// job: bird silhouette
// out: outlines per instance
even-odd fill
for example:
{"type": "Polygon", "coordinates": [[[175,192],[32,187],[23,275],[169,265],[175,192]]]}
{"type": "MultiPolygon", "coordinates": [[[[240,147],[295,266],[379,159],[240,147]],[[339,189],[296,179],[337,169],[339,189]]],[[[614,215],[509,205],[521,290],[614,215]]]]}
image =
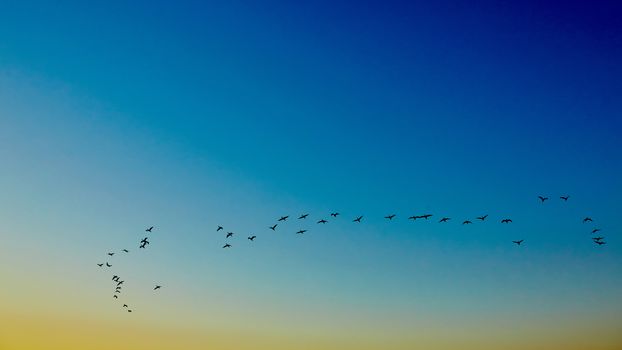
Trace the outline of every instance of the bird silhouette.
{"type": "Polygon", "coordinates": [[[327,221],[323,219],[320,220],[316,223],[320,224],[324,224],[328,222],[327,221]]]}
{"type": "Polygon", "coordinates": [[[113,266],[107,262],[106,261],[106,266],[109,267],[113,266]]]}
{"type": "Polygon", "coordinates": [[[547,197],[539,196],[538,197],[541,201],[543,203],[550,198],[547,197]]]}
{"type": "Polygon", "coordinates": [[[226,238],[228,238],[234,235],[234,233],[232,232],[228,232],[226,236],[226,238]]]}
{"type": "Polygon", "coordinates": [[[432,214],[426,214],[419,216],[419,218],[423,218],[427,220],[429,218],[433,216],[432,214]]]}
{"type": "Polygon", "coordinates": [[[271,230],[275,231],[276,228],[278,224],[276,224],[274,225],[269,227],[271,230]]]}
{"type": "Polygon", "coordinates": [[[446,222],[450,220],[452,218],[444,217],[438,221],[440,222],[438,223],[446,222]]]}
{"type": "Polygon", "coordinates": [[[116,290],[119,290],[123,288],[120,286],[115,287],[116,290]]]}
{"type": "Polygon", "coordinates": [[[118,281],[117,284],[117,286],[119,286],[123,284],[124,283],[123,279],[122,281],[118,281]]]}
{"type": "Polygon", "coordinates": [[[232,246],[230,244],[226,244],[222,247],[225,248],[229,248],[232,246]]]}
{"type": "Polygon", "coordinates": [[[299,234],[303,234],[308,231],[306,230],[300,230],[295,233],[299,234]]]}
{"type": "Polygon", "coordinates": [[[596,240],[593,242],[599,245],[603,245],[607,243],[605,242],[600,240],[596,240]]]}
{"type": "Polygon", "coordinates": [[[222,226],[217,226],[217,231],[216,229],[217,232],[224,229],[223,228],[222,226]]]}
{"type": "Polygon", "coordinates": [[[468,220],[466,220],[462,223],[463,225],[468,224],[472,224],[472,222],[468,220]]]}
{"type": "Polygon", "coordinates": [[[478,217],[476,218],[482,221],[484,221],[488,216],[488,214],[486,214],[486,215],[478,217]]]}
{"type": "Polygon", "coordinates": [[[115,293],[113,296],[113,298],[118,299],[118,297],[115,293]]]}
{"type": "Polygon", "coordinates": [[[123,304],[123,307],[127,308],[129,306],[127,304],[123,304]]]}
{"type": "Polygon", "coordinates": [[[115,293],[121,293],[121,291],[117,289],[116,291],[115,289],[115,293]]]}
{"type": "Polygon", "coordinates": [[[604,239],[604,237],[600,237],[601,236],[597,237],[593,237],[592,239],[595,241],[600,241],[604,239]]]}
{"type": "Polygon", "coordinates": [[[115,275],[113,275],[112,280],[115,281],[119,279],[119,276],[115,275]]]}
{"type": "Polygon", "coordinates": [[[513,221],[510,219],[505,219],[501,220],[501,223],[510,223],[513,221]]]}
{"type": "Polygon", "coordinates": [[[392,215],[388,215],[383,218],[390,220],[391,220],[397,215],[395,214],[390,214],[392,215]]]}
{"type": "Polygon", "coordinates": [[[160,285],[156,285],[154,288],[154,290],[157,290],[161,288],[161,286],[160,285]]]}
{"type": "Polygon", "coordinates": [[[125,249],[123,249],[124,252],[129,253],[129,250],[125,249]]]}
{"type": "Polygon", "coordinates": [[[257,237],[254,235],[253,236],[249,236],[247,239],[251,241],[255,241],[253,240],[257,237]]]}
{"type": "Polygon", "coordinates": [[[569,196],[560,196],[560,200],[561,199],[565,201],[567,201],[569,198],[569,196]]]}
{"type": "Polygon", "coordinates": [[[341,214],[337,212],[333,212],[335,213],[331,213],[330,216],[335,217],[335,218],[339,215],[341,214]]]}
{"type": "Polygon", "coordinates": [[[356,218],[352,221],[354,222],[356,222],[360,223],[363,217],[364,216],[360,216],[356,218]]]}
{"type": "Polygon", "coordinates": [[[591,222],[593,221],[592,218],[588,217],[587,217],[583,219],[583,223],[587,222],[591,222]]]}
{"type": "Polygon", "coordinates": [[[592,230],[592,234],[596,233],[597,232],[601,231],[601,229],[597,228],[592,230]]]}
{"type": "Polygon", "coordinates": [[[112,256],[115,254],[111,252],[110,252],[106,254],[110,255],[108,256],[112,256]]]}
{"type": "Polygon", "coordinates": [[[105,264],[101,263],[96,264],[100,267],[101,267],[105,264]]]}
{"type": "Polygon", "coordinates": [[[297,219],[306,219],[309,214],[303,214],[297,219]]]}
{"type": "Polygon", "coordinates": [[[521,244],[524,240],[520,240],[516,241],[511,241],[514,243],[520,246],[521,244]]]}
{"type": "Polygon", "coordinates": [[[129,309],[126,311],[130,313],[133,311],[129,309]]]}
{"type": "Polygon", "coordinates": [[[419,216],[412,216],[408,217],[408,219],[415,220],[419,218],[419,216]]]}
{"type": "Polygon", "coordinates": [[[278,221],[286,221],[289,216],[283,216],[279,218],[278,221]]]}
{"type": "Polygon", "coordinates": [[[152,229],[155,227],[152,226],[150,227],[144,231],[148,232],[152,232],[152,229]]]}

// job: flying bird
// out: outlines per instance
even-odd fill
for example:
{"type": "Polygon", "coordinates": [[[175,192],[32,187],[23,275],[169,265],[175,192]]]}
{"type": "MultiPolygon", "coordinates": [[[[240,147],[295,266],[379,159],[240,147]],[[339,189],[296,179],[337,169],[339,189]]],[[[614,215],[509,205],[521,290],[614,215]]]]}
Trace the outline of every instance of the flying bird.
{"type": "Polygon", "coordinates": [[[297,219],[306,219],[309,214],[303,214],[297,219]]]}
{"type": "Polygon", "coordinates": [[[541,201],[543,203],[550,198],[547,197],[539,196],[538,197],[541,201]]]}
{"type": "Polygon", "coordinates": [[[336,212],[330,214],[331,216],[336,218],[339,214],[340,216],[340,213],[336,212]]]}
{"type": "Polygon", "coordinates": [[[468,224],[472,224],[472,222],[468,220],[466,220],[462,223],[463,225],[468,224]]]}
{"type": "Polygon", "coordinates": [[[417,216],[411,216],[407,219],[415,220],[421,217],[417,216]]]}
{"type": "Polygon", "coordinates": [[[152,229],[155,227],[152,226],[150,227],[144,231],[148,232],[152,232],[152,229]]]}
{"type": "Polygon", "coordinates": [[[283,216],[279,218],[278,221],[286,221],[289,216],[283,216]]]}
{"type": "Polygon", "coordinates": [[[599,245],[603,245],[607,243],[605,242],[600,240],[596,240],[593,242],[599,245]]]}
{"type": "Polygon", "coordinates": [[[276,224],[274,225],[269,227],[271,230],[275,231],[276,228],[278,224],[276,224]]]}
{"type": "Polygon", "coordinates": [[[300,230],[295,233],[299,234],[303,234],[308,231],[306,230],[300,230]]]}
{"type": "Polygon", "coordinates": [[[391,220],[397,215],[395,214],[390,214],[392,215],[388,215],[383,218],[390,220],[391,220]]]}
{"type": "Polygon", "coordinates": [[[429,218],[433,216],[432,214],[427,214],[419,216],[419,218],[423,218],[427,220],[429,218]]]}
{"type": "Polygon", "coordinates": [[[129,306],[127,304],[123,304],[123,307],[127,308],[129,306]]]}
{"type": "Polygon", "coordinates": [[[600,241],[605,238],[603,237],[593,237],[592,239],[595,241],[600,241]]]}
{"type": "Polygon", "coordinates": [[[484,221],[488,216],[488,214],[486,214],[486,215],[478,217],[476,218],[482,221],[484,221]]]}
{"type": "Polygon", "coordinates": [[[228,232],[226,236],[226,238],[228,238],[234,235],[234,233],[232,232],[228,232]]]}
{"type": "Polygon", "coordinates": [[[216,229],[217,232],[224,229],[223,228],[222,226],[217,226],[217,231],[216,229]]]}
{"type": "Polygon", "coordinates": [[[103,263],[98,263],[97,265],[100,267],[104,266],[103,265],[103,263]]]}
{"type": "Polygon", "coordinates": [[[117,282],[117,286],[119,286],[123,284],[124,283],[123,279],[122,281],[117,282]]]}
{"type": "Polygon", "coordinates": [[[106,261],[106,266],[109,267],[113,266],[111,265],[107,262],[106,261]]]}
{"type": "Polygon", "coordinates": [[[115,293],[121,293],[121,291],[117,289],[116,291],[115,289],[115,293]]]}
{"type": "Polygon", "coordinates": [[[156,285],[154,288],[154,290],[160,289],[162,287],[160,285],[156,285]]]}
{"type": "Polygon", "coordinates": [[[356,222],[360,223],[363,217],[364,216],[360,216],[356,218],[352,221],[354,222],[356,222]]]}
{"type": "Polygon", "coordinates": [[[115,293],[113,296],[113,298],[118,299],[118,297],[115,293]]]}
{"type": "Polygon", "coordinates": [[[320,224],[324,224],[328,222],[327,221],[323,219],[320,220],[316,223],[320,224]]]}
{"type": "Polygon", "coordinates": [[[598,232],[602,230],[598,228],[597,228],[593,230],[592,229],[592,234],[598,232]]]}
{"type": "Polygon", "coordinates": [[[560,196],[560,200],[561,199],[565,201],[567,201],[569,198],[569,196],[560,196]]]}
{"type": "Polygon", "coordinates": [[[127,311],[130,313],[133,311],[129,309],[127,311]]]}
{"type": "Polygon", "coordinates": [[[588,222],[592,222],[593,220],[589,217],[587,217],[583,219],[583,223],[588,222]]]}
{"type": "Polygon", "coordinates": [[[249,236],[247,239],[251,241],[255,241],[253,240],[257,237],[254,235],[253,236],[249,236]]]}
{"type": "Polygon", "coordinates": [[[229,248],[232,246],[230,244],[226,244],[222,247],[225,248],[229,248]]]}
{"type": "Polygon", "coordinates": [[[106,253],[110,256],[113,256],[115,254],[112,252],[106,253]]]}
{"type": "Polygon", "coordinates": [[[444,217],[438,222],[440,223],[449,221],[451,218],[445,217],[444,217]]]}
{"type": "Polygon", "coordinates": [[[129,250],[125,249],[123,249],[124,252],[129,253],[129,250]]]}
{"type": "Polygon", "coordinates": [[[501,220],[501,223],[510,223],[513,221],[510,219],[505,219],[501,220]]]}
{"type": "Polygon", "coordinates": [[[520,240],[516,241],[511,241],[514,243],[520,246],[521,244],[524,240],[520,240]]]}
{"type": "Polygon", "coordinates": [[[113,275],[112,280],[114,281],[118,280],[119,276],[115,275],[113,275]]]}

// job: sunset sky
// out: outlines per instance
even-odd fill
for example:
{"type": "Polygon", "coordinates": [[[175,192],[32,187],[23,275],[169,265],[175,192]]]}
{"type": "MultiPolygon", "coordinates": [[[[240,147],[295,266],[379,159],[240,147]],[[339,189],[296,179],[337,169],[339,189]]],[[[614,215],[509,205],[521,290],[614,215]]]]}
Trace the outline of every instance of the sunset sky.
{"type": "Polygon", "coordinates": [[[365,350],[621,349],[622,343],[622,248],[620,221],[622,189],[622,5],[614,1],[520,2],[397,1],[359,2],[317,1],[226,1],[133,2],[2,1],[0,14],[0,350],[61,349],[365,350]],[[126,280],[118,300],[114,300],[114,273],[126,280]],[[607,243],[599,247],[590,240],[595,227],[607,243]],[[409,215],[434,214],[429,220],[408,220],[409,215]],[[284,215],[291,216],[273,231],[268,228],[284,215]],[[139,250],[139,241],[148,235],[151,245],[139,250]],[[551,197],[541,204],[538,195],[551,197]],[[489,214],[485,222],[474,217],[489,214]]]}

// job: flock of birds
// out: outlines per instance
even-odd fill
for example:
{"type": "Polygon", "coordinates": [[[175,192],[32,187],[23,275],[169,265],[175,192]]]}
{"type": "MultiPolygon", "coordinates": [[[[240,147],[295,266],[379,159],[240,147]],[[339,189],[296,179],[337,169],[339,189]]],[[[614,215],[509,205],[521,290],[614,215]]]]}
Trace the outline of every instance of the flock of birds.
{"type": "MultiPolygon", "coordinates": [[[[112,275],[112,281],[114,282],[115,286],[113,298],[118,300],[119,296],[122,292],[122,287],[125,281],[120,279],[120,276],[116,275],[112,275]]],[[[141,249],[145,249],[148,244],[150,244],[149,237],[144,237],[139,243],[138,247],[141,249]]],[[[107,261],[104,263],[97,263],[97,266],[102,267],[105,265],[108,269],[113,266],[107,261]]],[[[129,305],[124,303],[121,307],[126,310],[130,313],[133,311],[129,307],[129,305]]],[[[145,232],[151,233],[154,228],[153,225],[145,230],[145,232]]],[[[160,285],[156,285],[153,289],[154,291],[163,287],[160,285]]],[[[114,256],[115,252],[109,252],[106,254],[110,257],[114,256]]],[[[122,252],[129,253],[129,249],[122,249],[122,252]]]]}
{"type": "MultiPolygon", "coordinates": [[[[419,219],[427,220],[434,216],[431,214],[425,214],[421,215],[414,215],[407,218],[411,220],[415,221],[419,219]]],[[[286,215],[280,217],[274,225],[268,227],[270,230],[275,231],[280,223],[288,220],[290,216],[286,215]]],[[[592,241],[599,246],[606,244],[603,236],[592,237],[592,241]]],[[[357,223],[361,223],[364,216],[362,215],[353,218],[352,222],[357,223]]],[[[499,223],[508,224],[512,223],[512,219],[508,218],[502,218],[499,223]]],[[[539,201],[543,204],[551,198],[543,196],[538,196],[539,201]]],[[[449,217],[441,217],[438,223],[446,223],[452,219],[449,217]]],[[[330,215],[331,219],[335,219],[342,215],[338,212],[332,212],[330,215]]],[[[384,219],[392,220],[398,215],[394,214],[384,215],[384,219]]],[[[488,217],[488,214],[474,218],[477,220],[482,221],[486,221],[488,217]]],[[[519,246],[524,242],[524,238],[517,240],[510,241],[518,246],[519,246]]],[[[310,215],[307,213],[299,215],[298,220],[305,220],[310,215]]],[[[318,224],[327,224],[328,220],[322,218],[315,223],[318,224]]],[[[564,202],[567,202],[570,196],[566,195],[558,198],[564,202]]],[[[473,224],[473,221],[467,219],[462,222],[462,225],[466,225],[473,224]]],[[[234,236],[234,232],[227,232],[224,239],[227,239],[234,236]]],[[[592,218],[588,217],[583,218],[583,223],[593,222],[592,218]]],[[[247,237],[250,242],[254,241],[257,237],[255,234],[247,237]]],[[[299,234],[303,234],[309,230],[305,229],[301,229],[294,233],[299,234]]],[[[221,248],[230,248],[233,246],[229,243],[225,243],[221,248]]],[[[219,225],[215,231],[218,232],[225,229],[224,227],[219,225]]],[[[602,230],[595,228],[590,233],[595,234],[602,230]]]]}
{"type": "MultiPolygon", "coordinates": [[[[121,292],[124,281],[118,275],[113,275],[112,281],[116,284],[113,296],[114,299],[118,299],[121,292]]],[[[268,226],[269,230],[276,231],[280,224],[288,220],[290,216],[286,215],[280,217],[272,226],[268,226]]],[[[424,214],[422,215],[413,215],[408,217],[408,220],[416,221],[422,219],[428,221],[434,214],[424,214]]],[[[605,237],[599,236],[595,236],[590,239],[598,246],[606,245],[605,237]]],[[[150,244],[148,236],[139,241],[138,247],[143,250],[150,244]]],[[[364,216],[360,215],[353,218],[352,223],[362,223],[364,216]]],[[[512,224],[512,218],[502,218],[499,223],[506,224],[512,224]]],[[[329,214],[332,221],[342,215],[338,212],[333,212],[329,214]]],[[[395,214],[384,215],[384,219],[391,221],[398,216],[395,214]]],[[[483,222],[487,220],[489,215],[476,216],[475,219],[483,222]]],[[[438,222],[441,223],[446,223],[453,219],[450,217],[441,217],[438,222]]],[[[315,224],[323,225],[329,222],[326,218],[320,218],[315,224]]],[[[524,238],[510,241],[518,246],[524,243],[524,238]]],[[[297,220],[306,220],[310,214],[305,213],[298,216],[297,220]]],[[[100,267],[106,266],[108,268],[113,267],[107,260],[106,262],[96,264],[100,267]]],[[[543,205],[550,197],[541,196],[537,197],[543,205]]],[[[227,241],[236,234],[233,232],[226,232],[225,237],[227,241]]],[[[593,223],[593,219],[585,216],[582,220],[583,223],[593,223]]],[[[247,241],[254,242],[257,237],[256,235],[251,235],[247,237],[247,241]]],[[[473,224],[473,221],[467,219],[462,221],[462,225],[468,225],[473,224]]],[[[602,230],[598,228],[592,228],[591,233],[593,236],[602,230]]],[[[570,196],[559,196],[560,200],[567,202],[570,196]]],[[[217,225],[216,232],[224,231],[224,226],[217,225]]],[[[297,234],[303,234],[307,232],[307,229],[301,229],[295,232],[297,234]]],[[[133,312],[126,303],[121,306],[129,312],[133,312]]],[[[221,248],[232,248],[232,244],[227,242],[221,248]]],[[[150,234],[154,228],[153,225],[144,231],[150,234]]],[[[154,291],[160,289],[161,285],[155,285],[154,291]]],[[[112,257],[115,253],[109,251],[108,256],[112,257]]],[[[123,249],[123,253],[129,253],[129,250],[123,249]]]]}

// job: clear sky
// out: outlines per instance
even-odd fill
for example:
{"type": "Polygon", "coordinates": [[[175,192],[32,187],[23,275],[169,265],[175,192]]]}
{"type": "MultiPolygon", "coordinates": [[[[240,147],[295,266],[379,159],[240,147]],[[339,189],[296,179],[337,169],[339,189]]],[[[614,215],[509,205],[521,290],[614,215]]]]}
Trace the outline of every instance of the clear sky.
{"type": "Polygon", "coordinates": [[[0,350],[31,349],[353,349],[619,349],[622,344],[622,245],[619,225],[622,191],[622,45],[621,6],[614,1],[582,2],[424,2],[250,1],[104,2],[96,3],[3,1],[0,10],[0,350]],[[113,273],[126,281],[119,300],[114,300],[113,273]],[[598,247],[591,241],[594,227],[608,244],[598,247]],[[407,216],[434,213],[429,221],[408,221],[407,216]],[[274,231],[268,229],[281,215],[291,216],[274,231]],[[138,242],[148,234],[151,245],[138,250],[138,242]],[[343,214],[335,220],[328,215],[334,210],[343,214]],[[134,310],[130,315],[121,306],[124,302],[134,310]],[[489,213],[485,223],[473,218],[489,213]],[[447,223],[437,223],[442,216],[453,218],[447,223]],[[551,197],[541,204],[537,195],[551,197]],[[511,241],[525,239],[520,248],[511,241]],[[360,225],[351,221],[364,214],[360,225]],[[382,217],[397,214],[390,223],[382,217]],[[223,231],[236,234],[225,240],[223,231]],[[595,222],[581,223],[587,215],[595,222]]]}

